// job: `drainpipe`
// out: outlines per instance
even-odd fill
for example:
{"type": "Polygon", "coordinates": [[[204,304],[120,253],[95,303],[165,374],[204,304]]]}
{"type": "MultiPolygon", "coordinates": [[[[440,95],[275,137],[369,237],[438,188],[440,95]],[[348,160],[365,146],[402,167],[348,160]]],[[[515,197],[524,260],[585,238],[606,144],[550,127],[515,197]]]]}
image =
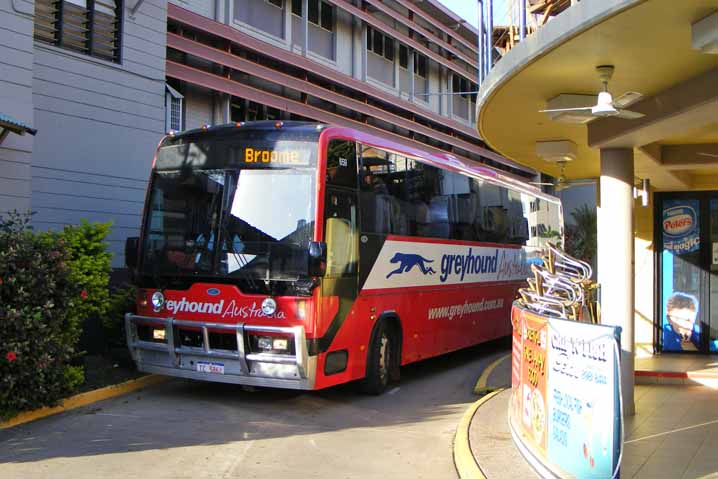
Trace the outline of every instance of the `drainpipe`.
{"type": "Polygon", "coordinates": [[[484,65],[483,67],[484,59],[483,51],[484,49],[484,33],[483,4],[483,0],[478,0],[478,26],[479,32],[477,38],[477,42],[478,80],[478,85],[482,84],[484,77],[484,65]]]}
{"type": "Polygon", "coordinates": [[[486,0],[487,2],[486,20],[487,30],[487,55],[486,60],[487,74],[493,67],[493,0],[486,0]]]}

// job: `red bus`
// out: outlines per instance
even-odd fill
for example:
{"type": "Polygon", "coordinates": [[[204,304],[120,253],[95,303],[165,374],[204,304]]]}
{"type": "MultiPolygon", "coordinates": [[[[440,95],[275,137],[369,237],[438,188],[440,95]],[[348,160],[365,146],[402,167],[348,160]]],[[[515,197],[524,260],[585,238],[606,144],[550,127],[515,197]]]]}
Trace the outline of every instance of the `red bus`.
{"type": "Polygon", "coordinates": [[[318,389],[359,379],[367,392],[380,393],[399,376],[399,366],[511,334],[510,306],[543,242],[560,239],[563,229],[560,201],[509,175],[445,154],[430,153],[350,129],[305,122],[248,122],[199,129],[167,136],[158,147],[148,188],[141,237],[127,240],[126,259],[138,288],[137,313],[126,315],[127,342],[140,371],[203,380],[294,389],[318,389]]]}

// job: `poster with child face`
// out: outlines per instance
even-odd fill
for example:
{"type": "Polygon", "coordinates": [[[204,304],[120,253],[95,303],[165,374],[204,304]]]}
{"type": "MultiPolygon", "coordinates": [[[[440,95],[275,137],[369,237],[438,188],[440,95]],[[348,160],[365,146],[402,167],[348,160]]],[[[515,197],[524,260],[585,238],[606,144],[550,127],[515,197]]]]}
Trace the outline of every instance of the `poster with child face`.
{"type": "Polygon", "coordinates": [[[701,276],[700,259],[700,244],[699,201],[691,199],[664,200],[662,219],[662,235],[663,243],[662,262],[663,266],[662,278],[663,313],[662,317],[663,351],[698,351],[701,343],[700,323],[698,319],[701,276]]]}

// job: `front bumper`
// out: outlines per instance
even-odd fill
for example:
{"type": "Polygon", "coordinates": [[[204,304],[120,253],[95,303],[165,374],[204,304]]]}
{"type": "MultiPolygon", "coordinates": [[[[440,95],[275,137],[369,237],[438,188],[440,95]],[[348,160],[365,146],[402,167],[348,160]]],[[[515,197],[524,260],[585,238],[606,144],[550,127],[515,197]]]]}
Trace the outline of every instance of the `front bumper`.
{"type": "Polygon", "coordinates": [[[316,369],[316,356],[308,356],[305,333],[303,326],[283,327],[214,323],[135,315],[128,313],[125,317],[127,343],[132,357],[140,371],[192,379],[257,386],[297,389],[313,389],[316,369]],[[251,353],[247,351],[247,333],[264,333],[290,335],[294,342],[294,354],[251,353]],[[236,338],[236,350],[212,348],[209,331],[233,334],[236,338]],[[139,339],[138,325],[164,326],[165,335],[164,343],[139,339]],[[201,331],[202,347],[182,346],[177,339],[181,328],[201,331]],[[198,362],[221,362],[224,374],[199,371],[198,362]]]}

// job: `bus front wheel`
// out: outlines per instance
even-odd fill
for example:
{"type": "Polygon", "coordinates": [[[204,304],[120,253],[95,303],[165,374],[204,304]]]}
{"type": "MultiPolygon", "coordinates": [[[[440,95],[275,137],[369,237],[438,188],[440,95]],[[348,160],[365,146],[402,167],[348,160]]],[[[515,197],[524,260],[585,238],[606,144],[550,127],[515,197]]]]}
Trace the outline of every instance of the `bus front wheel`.
{"type": "Polygon", "coordinates": [[[384,392],[390,382],[396,375],[394,371],[397,364],[396,355],[398,352],[398,345],[396,335],[393,330],[386,321],[382,321],[377,326],[372,339],[368,353],[367,361],[366,376],[361,385],[364,392],[368,394],[378,395],[384,392]]]}

